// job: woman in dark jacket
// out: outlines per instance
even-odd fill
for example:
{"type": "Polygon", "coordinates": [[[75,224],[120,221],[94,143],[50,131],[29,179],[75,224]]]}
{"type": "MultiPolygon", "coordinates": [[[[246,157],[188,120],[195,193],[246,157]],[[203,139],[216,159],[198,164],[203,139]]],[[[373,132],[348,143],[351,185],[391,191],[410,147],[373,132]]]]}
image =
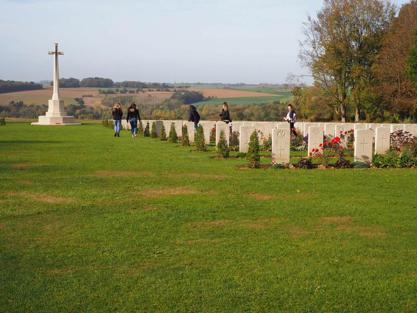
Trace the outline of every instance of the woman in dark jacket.
{"type": "Polygon", "coordinates": [[[121,123],[123,115],[123,111],[122,111],[120,103],[113,104],[112,115],[114,123],[114,128],[115,134],[114,132],[114,137],[120,137],[121,125],[122,127],[121,123]]]}
{"type": "Polygon", "coordinates": [[[127,112],[127,122],[130,123],[131,127],[131,131],[132,137],[136,137],[137,136],[138,126],[138,121],[140,121],[140,115],[135,103],[132,103],[129,108],[127,112]]]}
{"type": "Polygon", "coordinates": [[[229,107],[227,102],[224,102],[223,105],[221,114],[219,115],[221,120],[227,124],[231,123],[232,121],[231,117],[230,116],[229,107]]]}
{"type": "Polygon", "coordinates": [[[188,121],[191,122],[193,122],[196,129],[197,129],[199,121],[200,121],[200,116],[198,112],[197,111],[196,107],[192,105],[190,105],[189,113],[189,117],[188,121]]]}

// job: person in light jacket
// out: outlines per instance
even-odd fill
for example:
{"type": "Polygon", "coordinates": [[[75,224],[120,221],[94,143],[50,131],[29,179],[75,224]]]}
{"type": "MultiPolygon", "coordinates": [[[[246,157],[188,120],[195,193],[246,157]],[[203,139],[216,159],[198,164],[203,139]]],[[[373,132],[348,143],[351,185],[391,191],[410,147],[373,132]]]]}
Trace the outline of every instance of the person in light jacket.
{"type": "Polygon", "coordinates": [[[295,110],[294,110],[292,105],[290,103],[288,106],[288,112],[285,118],[283,119],[286,121],[290,124],[290,128],[291,132],[294,136],[298,136],[295,126],[296,120],[296,115],[295,110]]]}

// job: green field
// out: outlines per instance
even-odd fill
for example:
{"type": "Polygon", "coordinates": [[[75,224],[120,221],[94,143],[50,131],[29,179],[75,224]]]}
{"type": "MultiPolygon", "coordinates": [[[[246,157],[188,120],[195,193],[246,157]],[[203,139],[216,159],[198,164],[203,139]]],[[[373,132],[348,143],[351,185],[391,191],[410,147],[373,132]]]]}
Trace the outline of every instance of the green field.
{"type": "Polygon", "coordinates": [[[218,160],[211,151],[206,153],[148,138],[133,139],[124,131],[121,138],[113,138],[112,130],[94,124],[71,127],[36,127],[14,122],[0,128],[0,312],[411,312],[417,312],[417,169],[376,170],[248,170],[243,159],[218,160]]]}
{"type": "Polygon", "coordinates": [[[291,96],[284,92],[282,94],[278,95],[271,96],[249,97],[224,98],[215,98],[205,101],[199,102],[193,105],[218,105],[224,103],[222,102],[227,102],[231,105],[246,105],[258,104],[260,105],[273,103],[275,101],[279,101],[284,102],[290,100],[291,96]]]}

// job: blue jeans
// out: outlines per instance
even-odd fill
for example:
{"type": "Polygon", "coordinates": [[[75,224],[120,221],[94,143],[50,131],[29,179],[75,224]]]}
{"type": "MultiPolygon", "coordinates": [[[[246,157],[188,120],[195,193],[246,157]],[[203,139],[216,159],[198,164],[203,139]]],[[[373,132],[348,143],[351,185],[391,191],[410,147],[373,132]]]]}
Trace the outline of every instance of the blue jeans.
{"type": "Polygon", "coordinates": [[[115,133],[119,134],[121,130],[121,126],[122,126],[121,120],[114,120],[114,129],[115,133]]]}
{"type": "Polygon", "coordinates": [[[131,133],[134,135],[136,135],[138,130],[138,120],[135,118],[133,118],[129,120],[129,122],[131,126],[131,133]]]}

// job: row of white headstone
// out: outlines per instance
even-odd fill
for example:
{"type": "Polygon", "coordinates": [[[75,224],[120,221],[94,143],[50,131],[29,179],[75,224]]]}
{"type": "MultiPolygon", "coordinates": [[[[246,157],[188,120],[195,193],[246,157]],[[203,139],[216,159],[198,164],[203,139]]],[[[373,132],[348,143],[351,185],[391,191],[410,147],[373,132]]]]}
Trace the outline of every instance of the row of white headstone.
{"type": "MultiPolygon", "coordinates": [[[[367,162],[371,161],[374,153],[382,154],[389,150],[390,146],[390,137],[391,133],[400,130],[406,131],[417,137],[417,124],[409,124],[345,123],[315,123],[301,122],[297,124],[298,132],[308,137],[308,150],[309,154],[313,149],[319,149],[323,142],[324,136],[333,137],[340,136],[340,134],[350,131],[354,131],[354,160],[357,161],[367,162]]],[[[256,122],[240,121],[227,124],[223,122],[205,121],[200,121],[204,131],[205,141],[210,143],[210,135],[214,127],[216,130],[216,146],[219,141],[221,132],[224,132],[225,137],[229,144],[230,131],[239,131],[239,151],[243,153],[247,153],[251,134],[256,130],[261,140],[267,139],[270,135],[272,139],[272,158],[275,163],[280,164],[288,164],[290,161],[290,146],[291,136],[289,124],[285,122],[256,122]]],[[[194,123],[180,120],[166,120],[162,121],[146,120],[142,120],[143,126],[150,125],[155,122],[157,133],[159,137],[163,124],[167,134],[174,123],[178,136],[182,136],[182,129],[183,125],[187,125],[190,142],[194,142],[194,123]]],[[[123,124],[125,128],[129,127],[128,123],[124,122],[123,124]]]]}

